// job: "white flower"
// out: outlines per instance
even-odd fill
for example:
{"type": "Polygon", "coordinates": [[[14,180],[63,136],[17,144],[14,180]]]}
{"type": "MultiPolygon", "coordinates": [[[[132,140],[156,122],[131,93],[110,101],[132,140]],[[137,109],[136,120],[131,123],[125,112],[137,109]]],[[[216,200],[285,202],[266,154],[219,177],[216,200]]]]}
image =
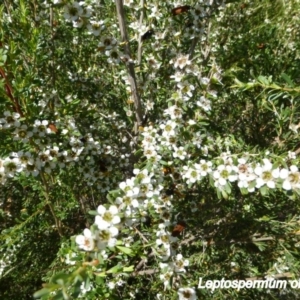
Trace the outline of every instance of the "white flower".
{"type": "Polygon", "coordinates": [[[185,66],[191,64],[191,60],[190,62],[189,57],[188,55],[179,55],[177,58],[176,62],[174,63],[174,67],[177,68],[183,69],[185,66]]]}
{"type": "Polygon", "coordinates": [[[2,118],[0,119],[0,123],[4,124],[3,125],[3,128],[7,128],[16,127],[16,128],[20,126],[20,122],[17,120],[20,118],[20,114],[18,113],[12,113],[8,111],[5,111],[4,114],[4,118],[2,118]]]}
{"type": "Polygon", "coordinates": [[[52,132],[50,128],[48,128],[48,123],[50,123],[46,120],[40,121],[41,120],[36,120],[34,124],[34,127],[33,132],[38,134],[40,138],[41,137],[45,136],[46,133],[50,133],[52,132]]]}
{"type": "Polygon", "coordinates": [[[186,183],[189,184],[195,183],[196,181],[200,180],[200,175],[198,171],[194,168],[186,166],[184,166],[183,169],[183,173],[182,178],[185,179],[186,179],[186,183]]]}
{"type": "Polygon", "coordinates": [[[154,146],[150,145],[152,146],[148,146],[144,148],[144,154],[147,158],[148,159],[156,158],[157,156],[157,151],[156,151],[154,146]]]}
{"type": "Polygon", "coordinates": [[[300,189],[300,174],[298,170],[298,167],[294,165],[293,165],[291,166],[290,167],[290,171],[286,169],[284,169],[280,170],[280,178],[283,179],[284,179],[283,186],[282,184],[283,189],[287,190],[296,189],[300,189]]]}
{"type": "Polygon", "coordinates": [[[225,186],[227,182],[227,180],[228,180],[232,182],[236,180],[237,178],[237,177],[234,171],[235,171],[233,167],[229,165],[220,165],[216,168],[218,169],[214,171],[213,176],[216,181],[215,184],[215,186],[220,186],[218,185],[225,186]]]}
{"type": "Polygon", "coordinates": [[[160,230],[156,232],[156,236],[159,238],[156,239],[156,243],[159,247],[159,245],[163,245],[167,247],[169,247],[170,243],[169,235],[166,232],[164,228],[160,229],[160,230]]]}
{"type": "Polygon", "coordinates": [[[112,290],[115,288],[115,283],[111,281],[108,283],[108,287],[111,291],[112,290]]]}
{"type": "Polygon", "coordinates": [[[135,208],[139,207],[139,203],[137,199],[131,197],[125,196],[121,197],[117,197],[115,201],[115,203],[119,205],[121,209],[126,208],[135,208]]]}
{"type": "Polygon", "coordinates": [[[186,81],[182,82],[179,82],[177,85],[177,86],[182,94],[183,94],[188,98],[192,97],[193,93],[191,92],[196,88],[188,82],[186,81]]]}
{"type": "Polygon", "coordinates": [[[76,20],[71,23],[73,23],[73,27],[77,28],[81,28],[84,24],[84,19],[80,17],[81,18],[79,18],[76,20]]]}
{"type": "Polygon", "coordinates": [[[196,300],[197,298],[195,290],[191,288],[180,288],[178,291],[179,300],[196,300]]]}
{"type": "Polygon", "coordinates": [[[101,231],[102,230],[106,229],[114,225],[120,223],[120,218],[117,214],[119,213],[117,206],[111,205],[108,211],[103,205],[100,205],[97,210],[98,214],[95,219],[95,223],[101,231]]]}
{"type": "Polygon", "coordinates": [[[151,68],[155,69],[159,69],[159,68],[161,64],[161,63],[158,62],[153,55],[151,55],[147,58],[148,62],[148,66],[151,68]]]}
{"type": "Polygon", "coordinates": [[[104,36],[102,37],[101,38],[99,45],[98,43],[98,48],[100,51],[109,50],[117,46],[117,40],[115,38],[108,36],[104,36]]]}
{"type": "Polygon", "coordinates": [[[80,248],[86,251],[91,251],[93,250],[95,246],[95,242],[93,238],[92,233],[89,229],[84,229],[84,234],[82,235],[78,235],[75,240],[79,247],[80,248]]]}
{"type": "Polygon", "coordinates": [[[173,271],[169,270],[164,273],[159,275],[161,282],[162,280],[165,288],[165,289],[170,285],[170,281],[173,275],[173,271]]]}
{"type": "Polygon", "coordinates": [[[189,261],[188,260],[184,260],[182,254],[177,254],[176,256],[176,260],[174,264],[174,268],[175,272],[186,272],[185,267],[189,265],[189,261]]]}
{"type": "Polygon", "coordinates": [[[202,159],[200,161],[200,164],[196,164],[194,165],[196,170],[198,170],[198,173],[199,171],[201,177],[207,176],[207,174],[212,172],[211,166],[212,168],[212,162],[208,161],[208,162],[202,159]]]}
{"type": "Polygon", "coordinates": [[[238,167],[238,184],[239,188],[247,188],[249,192],[253,192],[255,190],[254,187],[250,188],[249,185],[249,183],[253,182],[256,178],[253,168],[246,163],[247,160],[245,158],[242,158],[238,159],[239,164],[238,167]]]}
{"type": "Polygon", "coordinates": [[[174,119],[181,118],[182,116],[182,109],[177,106],[178,105],[174,105],[169,107],[164,111],[164,115],[170,115],[170,116],[172,120],[174,119]]]}
{"type": "Polygon", "coordinates": [[[273,167],[271,163],[268,159],[263,159],[264,163],[265,164],[261,166],[259,165],[254,169],[254,173],[259,177],[256,180],[256,188],[259,188],[266,184],[269,188],[275,188],[275,178],[276,180],[279,176],[279,170],[278,168],[274,169],[272,169],[273,167]]]}
{"type": "Polygon", "coordinates": [[[174,148],[173,157],[176,158],[178,157],[179,159],[184,160],[187,154],[187,153],[184,149],[183,147],[176,148],[178,147],[174,146],[174,148]]]}
{"type": "Polygon", "coordinates": [[[134,0],[124,0],[124,5],[127,6],[132,6],[134,4],[134,0]]]}
{"type": "Polygon", "coordinates": [[[139,187],[136,187],[133,180],[131,179],[127,179],[126,182],[121,182],[119,185],[120,189],[124,191],[126,195],[126,196],[131,197],[136,197],[139,193],[139,187]]]}
{"type": "Polygon", "coordinates": [[[108,56],[107,62],[108,61],[110,63],[114,64],[118,64],[120,63],[121,55],[119,51],[115,48],[108,50],[105,51],[106,56],[108,56]]]}
{"type": "Polygon", "coordinates": [[[64,8],[65,12],[64,13],[64,17],[68,20],[72,21],[76,21],[83,12],[83,9],[78,2],[74,2],[71,4],[67,4],[64,8]]]}
{"type": "Polygon", "coordinates": [[[167,137],[176,135],[175,134],[175,129],[177,125],[174,121],[170,120],[165,124],[161,124],[160,127],[163,131],[162,136],[167,137]]]}
{"type": "Polygon", "coordinates": [[[4,167],[2,166],[2,162],[0,159],[0,183],[4,184],[7,178],[6,179],[4,167]]]}
{"type": "Polygon", "coordinates": [[[6,158],[2,161],[6,176],[13,178],[16,172],[21,172],[23,169],[22,165],[19,160],[19,158],[6,158]]]}
{"type": "Polygon", "coordinates": [[[76,257],[76,253],[72,252],[71,253],[67,253],[66,258],[66,259],[65,263],[69,265],[75,265],[76,261],[71,259],[75,257],[76,257]]]}
{"type": "Polygon", "coordinates": [[[197,106],[201,107],[202,108],[206,111],[210,111],[211,109],[211,101],[205,97],[203,96],[201,96],[199,100],[199,101],[196,102],[197,106]]]}
{"type": "Polygon", "coordinates": [[[177,71],[176,70],[175,75],[171,75],[170,78],[175,78],[173,79],[177,82],[181,82],[185,74],[180,71],[177,71]]]}
{"type": "Polygon", "coordinates": [[[117,236],[119,231],[118,230],[116,227],[111,227],[105,230],[101,230],[98,232],[97,239],[97,245],[98,249],[102,250],[106,248],[107,247],[114,247],[117,241],[118,240],[114,237],[117,236]]]}
{"type": "MultiPolygon", "coordinates": [[[[90,6],[86,6],[88,7],[83,8],[83,11],[80,15],[81,17],[88,18],[91,16],[93,11],[92,12],[92,7],[90,6]]],[[[80,2],[80,4],[83,3],[85,2],[80,2]]]]}
{"type": "Polygon", "coordinates": [[[201,79],[200,77],[200,83],[204,85],[208,85],[210,81],[210,79],[206,77],[202,77],[201,79]]]}
{"type": "Polygon", "coordinates": [[[149,184],[151,180],[151,178],[153,175],[153,173],[149,174],[147,173],[149,173],[147,169],[144,169],[140,171],[139,169],[134,169],[133,172],[136,176],[136,177],[142,185],[143,184],[149,184]]]}

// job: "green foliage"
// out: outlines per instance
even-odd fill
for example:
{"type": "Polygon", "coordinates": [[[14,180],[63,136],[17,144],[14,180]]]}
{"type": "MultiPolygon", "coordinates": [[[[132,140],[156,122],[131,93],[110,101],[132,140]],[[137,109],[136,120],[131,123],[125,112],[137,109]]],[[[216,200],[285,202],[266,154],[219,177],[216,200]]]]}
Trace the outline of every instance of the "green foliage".
{"type": "Polygon", "coordinates": [[[288,1],[278,0],[229,1],[223,6],[216,0],[211,6],[193,1],[187,1],[191,7],[181,14],[172,15],[173,2],[146,2],[142,8],[136,0],[123,7],[128,39],[121,35],[114,1],[89,1],[70,7],[72,1],[21,1],[5,1],[0,6],[0,286],[0,299],[72,299],[179,299],[183,299],[180,288],[192,287],[199,299],[295,299],[300,296],[297,289],[215,289],[197,289],[199,278],[205,280],[245,280],[272,276],[277,279],[297,279],[299,272],[299,197],[300,193],[299,154],[299,88],[300,48],[298,15],[300,4],[297,0],[288,1]],[[110,221],[115,233],[103,230],[103,220],[110,221]],[[141,36],[149,29],[155,30],[151,38],[141,42],[141,36]],[[71,18],[67,13],[73,10],[81,16],[71,18]],[[129,46],[133,65],[126,60],[129,46]],[[175,230],[179,225],[185,228],[177,234],[175,230]],[[141,123],[139,118],[138,100],[141,106],[141,123]],[[117,215],[113,211],[113,205],[119,209],[117,215]],[[110,243],[103,243],[110,234],[110,243]],[[103,21],[95,25],[91,21],[103,21]]]}

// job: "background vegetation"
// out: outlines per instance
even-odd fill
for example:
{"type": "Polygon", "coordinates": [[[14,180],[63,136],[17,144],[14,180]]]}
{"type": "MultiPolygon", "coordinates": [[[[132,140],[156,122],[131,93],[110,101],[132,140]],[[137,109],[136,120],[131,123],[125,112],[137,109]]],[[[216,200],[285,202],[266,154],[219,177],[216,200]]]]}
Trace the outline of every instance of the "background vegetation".
{"type": "Polygon", "coordinates": [[[298,0],[190,1],[182,2],[124,0],[124,12],[115,9],[122,1],[92,0],[78,3],[67,1],[4,0],[0,7],[0,190],[0,299],[25,299],[36,297],[42,299],[178,299],[227,299],[298,299],[298,289],[218,289],[213,292],[207,289],[197,289],[198,280],[235,279],[261,279],[267,276],[281,280],[299,278],[299,201],[300,175],[297,168],[299,164],[299,71],[300,65],[299,18],[300,4],[298,0]],[[76,238],[87,227],[95,234],[100,230],[94,222],[99,205],[117,205],[119,217],[117,243],[103,250],[98,247],[86,252],[76,238]],[[177,224],[185,228],[177,237],[172,236],[177,224]],[[120,26],[120,20],[126,20],[125,27],[120,26]],[[175,7],[185,7],[177,14],[175,7]],[[203,169],[204,160],[208,170],[203,169]]]}

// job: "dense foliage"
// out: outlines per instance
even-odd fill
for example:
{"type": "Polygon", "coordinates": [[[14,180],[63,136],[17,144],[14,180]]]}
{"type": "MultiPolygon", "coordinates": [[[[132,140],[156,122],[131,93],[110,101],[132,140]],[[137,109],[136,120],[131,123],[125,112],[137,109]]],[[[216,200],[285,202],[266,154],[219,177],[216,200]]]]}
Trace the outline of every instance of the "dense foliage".
{"type": "Polygon", "coordinates": [[[198,288],[199,279],[214,280],[298,279],[299,271],[300,224],[299,119],[300,83],[299,0],[247,0],[243,1],[187,0],[183,3],[168,1],[124,0],[87,0],[79,2],[64,0],[5,0],[0,6],[0,191],[0,299],[76,299],[254,299],[294,299],[300,296],[298,290],[293,288],[219,289],[211,290],[198,288]]]}

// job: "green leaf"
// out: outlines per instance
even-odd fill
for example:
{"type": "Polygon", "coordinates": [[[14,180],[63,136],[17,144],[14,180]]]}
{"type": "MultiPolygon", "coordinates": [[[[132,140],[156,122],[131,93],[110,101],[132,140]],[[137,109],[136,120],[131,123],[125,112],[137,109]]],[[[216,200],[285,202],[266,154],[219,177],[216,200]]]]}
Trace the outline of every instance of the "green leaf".
{"type": "Polygon", "coordinates": [[[47,295],[51,292],[50,291],[48,288],[44,288],[34,293],[33,297],[35,298],[39,298],[45,295],[47,295]]]}
{"type": "Polygon", "coordinates": [[[265,185],[263,186],[259,189],[259,190],[262,196],[267,196],[269,192],[268,189],[269,188],[265,185]]]}
{"type": "Polygon", "coordinates": [[[88,212],[88,214],[96,216],[97,215],[98,215],[97,211],[91,210],[88,212]]]}
{"type": "Polygon", "coordinates": [[[290,85],[288,86],[294,87],[294,83],[290,77],[288,77],[290,76],[284,73],[281,74],[282,79],[283,79],[290,85]]]}
{"type": "Polygon", "coordinates": [[[63,273],[59,273],[55,275],[51,278],[51,282],[54,283],[56,283],[60,285],[64,285],[68,280],[70,276],[71,275],[63,273]]]}
{"type": "Polygon", "coordinates": [[[98,277],[106,277],[106,272],[94,272],[94,274],[98,277]]]}
{"type": "Polygon", "coordinates": [[[258,242],[253,243],[257,246],[260,251],[264,251],[266,249],[267,245],[266,243],[258,242]]]}
{"type": "Polygon", "coordinates": [[[221,190],[222,197],[225,199],[228,199],[228,195],[225,190],[221,190]]]}
{"type": "Polygon", "coordinates": [[[267,78],[264,76],[259,76],[257,79],[259,82],[265,85],[269,85],[270,83],[268,79],[269,78],[267,78]]]}
{"type": "Polygon", "coordinates": [[[130,273],[134,271],[134,266],[130,266],[128,267],[124,267],[123,270],[125,272],[129,272],[130,273]]]}
{"type": "Polygon", "coordinates": [[[107,273],[109,273],[113,274],[118,273],[121,269],[122,271],[122,267],[119,265],[117,265],[107,271],[107,273]]]}
{"type": "Polygon", "coordinates": [[[120,246],[116,246],[116,248],[117,248],[122,252],[128,255],[132,256],[133,252],[132,249],[125,247],[120,246]]]}

